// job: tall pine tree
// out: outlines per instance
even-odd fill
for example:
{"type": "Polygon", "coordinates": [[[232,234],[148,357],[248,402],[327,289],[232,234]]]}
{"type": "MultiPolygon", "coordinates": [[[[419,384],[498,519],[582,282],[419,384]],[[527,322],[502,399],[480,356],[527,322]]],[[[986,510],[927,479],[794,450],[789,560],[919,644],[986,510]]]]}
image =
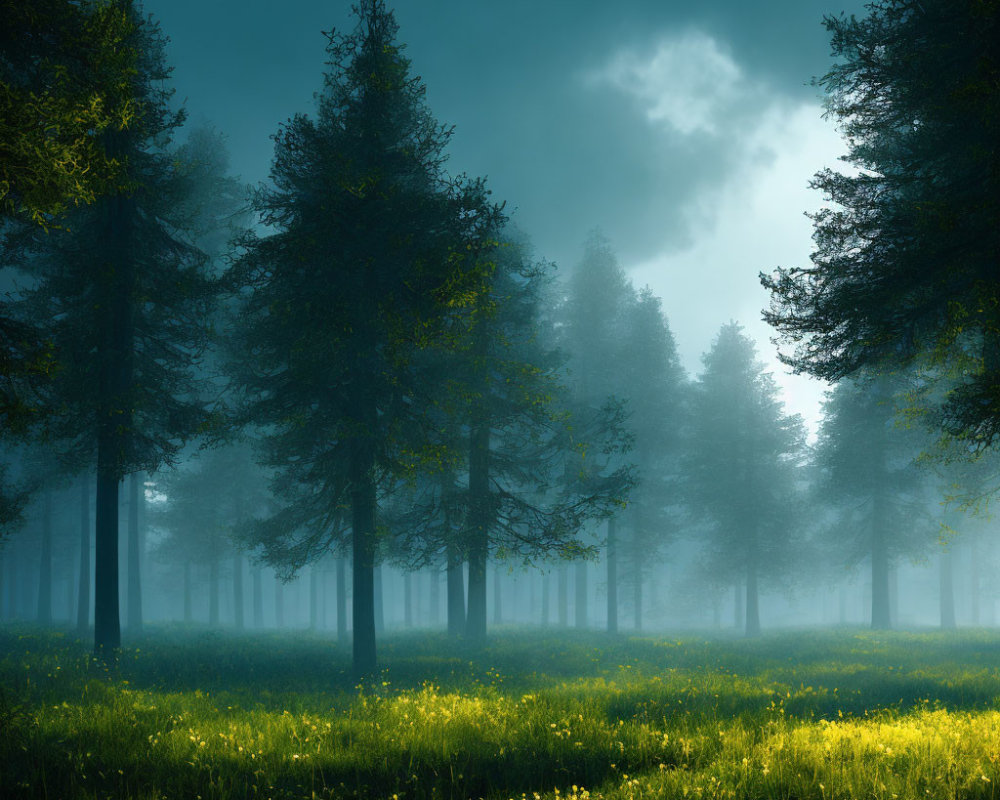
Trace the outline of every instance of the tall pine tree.
{"type": "Polygon", "coordinates": [[[197,361],[207,342],[207,318],[216,290],[206,271],[206,255],[194,244],[183,207],[190,188],[179,162],[166,146],[183,116],[170,110],[163,38],[157,25],[124,0],[113,4],[127,24],[119,47],[130,68],[97,77],[114,88],[106,97],[112,119],[122,121],[104,130],[99,141],[107,157],[123,165],[124,182],[66,220],[65,229],[46,235],[31,233],[19,243],[37,283],[21,307],[27,319],[51,320],[46,332],[55,362],[46,402],[59,411],[47,421],[47,436],[59,444],[66,461],[81,470],[96,461],[95,650],[116,649],[120,643],[118,551],[118,486],[129,473],[154,470],[173,458],[186,440],[206,424],[206,410],[198,395],[197,361]]]}
{"type": "Polygon", "coordinates": [[[415,353],[443,333],[449,310],[473,301],[481,286],[476,241],[494,230],[498,211],[488,203],[481,183],[449,179],[441,168],[450,131],[436,123],[425,105],[423,84],[410,74],[393,16],[380,0],[366,0],[354,9],[358,22],[352,33],[329,35],[328,67],[316,117],[297,115],[277,133],[271,187],[259,191],[254,204],[273,234],[248,237],[233,279],[250,289],[234,341],[245,357],[237,373],[247,396],[246,413],[265,430],[262,461],[276,470],[275,493],[287,504],[259,529],[261,539],[295,537],[307,540],[299,551],[319,558],[350,528],[353,563],[353,667],[359,676],[376,669],[374,577],[378,488],[426,456],[420,445],[426,392],[432,387],[415,353]]]}
{"type": "Polygon", "coordinates": [[[757,359],[755,345],[735,322],[722,327],[709,352],[703,358],[705,368],[696,387],[692,413],[691,440],[685,461],[685,493],[691,511],[707,522],[706,558],[714,576],[746,581],[745,630],[748,637],[760,632],[759,589],[761,579],[780,575],[790,556],[800,512],[796,470],[804,454],[804,430],[800,417],[784,413],[774,380],[757,359]]]}

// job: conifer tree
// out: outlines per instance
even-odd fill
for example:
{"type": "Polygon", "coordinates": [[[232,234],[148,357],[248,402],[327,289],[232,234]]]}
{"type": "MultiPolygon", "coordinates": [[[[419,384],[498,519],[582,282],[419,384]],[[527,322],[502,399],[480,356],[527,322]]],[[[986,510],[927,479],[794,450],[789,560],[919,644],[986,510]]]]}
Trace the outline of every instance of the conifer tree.
{"type": "Polygon", "coordinates": [[[783,269],[761,279],[773,294],[767,318],[794,349],[783,358],[795,368],[834,381],[865,369],[878,373],[914,364],[940,383],[937,423],[978,449],[989,445],[1000,431],[1000,282],[996,264],[1000,245],[1000,157],[995,143],[1000,139],[1000,6],[977,0],[875,0],[866,17],[827,17],[836,63],[817,83],[827,91],[829,114],[840,122],[849,149],[843,159],[855,168],[851,175],[825,169],[813,181],[835,205],[813,215],[815,247],[811,266],[783,269]]]}
{"type": "MultiPolygon", "coordinates": [[[[626,335],[628,314],[635,301],[635,293],[609,243],[603,235],[594,230],[585,242],[583,257],[567,282],[565,302],[562,311],[564,334],[562,344],[568,354],[567,372],[574,413],[580,419],[592,418],[611,399],[621,400],[628,395],[623,367],[626,362],[626,335]]],[[[605,550],[607,573],[608,629],[614,632],[618,623],[618,589],[619,513],[607,516],[605,550]]],[[[586,565],[580,563],[576,570],[577,625],[586,625],[586,565]]]]}
{"type": "MultiPolygon", "coordinates": [[[[623,384],[621,391],[627,402],[628,418],[626,426],[635,444],[628,457],[636,469],[636,484],[630,493],[628,509],[623,519],[630,527],[627,560],[631,567],[628,578],[632,585],[634,628],[641,629],[643,604],[643,578],[679,527],[680,510],[682,505],[679,488],[679,474],[686,421],[687,380],[679,361],[674,339],[661,309],[661,302],[647,287],[640,292],[628,311],[624,324],[621,364],[623,384]]],[[[609,615],[609,630],[615,621],[609,615]]],[[[609,597],[614,589],[609,585],[609,597]]]]}
{"type": "Polygon", "coordinates": [[[531,263],[523,244],[507,241],[497,250],[485,288],[468,314],[455,322],[464,334],[443,358],[449,377],[442,384],[443,429],[449,430],[463,452],[467,479],[465,488],[456,487],[454,473],[444,472],[400,525],[422,539],[430,526],[441,538],[429,538],[437,547],[460,552],[469,564],[468,607],[465,635],[477,641],[486,637],[486,579],[488,558],[526,563],[548,558],[574,558],[594,551],[579,535],[589,520],[605,518],[622,503],[630,485],[630,471],[625,467],[600,472],[589,467],[626,448],[616,407],[599,409],[578,418],[568,412],[567,394],[561,380],[561,356],[554,347],[555,337],[546,327],[541,306],[547,293],[550,265],[531,263]]]}
{"type": "Polygon", "coordinates": [[[259,191],[254,205],[274,234],[247,237],[233,280],[250,288],[234,341],[246,358],[236,370],[247,399],[246,414],[265,429],[261,460],[276,470],[275,491],[285,506],[258,530],[262,541],[293,538],[302,544],[294,548],[306,561],[324,555],[350,528],[353,569],[353,666],[359,677],[376,669],[374,586],[379,488],[434,455],[423,450],[425,397],[434,382],[422,373],[418,351],[446,333],[447,313],[474,300],[481,284],[476,241],[494,230],[498,212],[487,200],[483,183],[448,178],[441,168],[450,131],[436,123],[425,105],[423,83],[411,75],[393,16],[380,0],[366,0],[354,9],[358,23],[351,34],[329,34],[328,68],[315,119],[298,114],[277,133],[272,186],[259,191]]]}
{"type": "Polygon", "coordinates": [[[800,417],[785,414],[773,379],[757,359],[755,346],[736,322],[723,326],[703,360],[705,367],[695,389],[692,412],[691,439],[684,462],[685,493],[691,512],[708,523],[705,557],[714,576],[746,581],[745,630],[748,637],[760,633],[759,580],[781,575],[790,557],[800,513],[796,471],[804,454],[804,431],[800,417]]]}
{"type": "Polygon", "coordinates": [[[897,412],[905,386],[890,376],[871,375],[841,381],[829,393],[814,455],[817,468],[816,493],[835,509],[835,518],[829,533],[846,565],[852,566],[867,558],[871,572],[871,626],[876,629],[891,628],[889,575],[892,564],[905,555],[915,555],[925,550],[936,528],[928,512],[930,504],[926,498],[929,476],[918,467],[917,459],[928,440],[922,430],[897,424],[897,412]]]}
{"type": "Polygon", "coordinates": [[[206,271],[206,255],[194,244],[183,209],[190,187],[175,156],[166,147],[183,116],[169,109],[168,69],[164,61],[164,41],[157,25],[124,0],[114,4],[127,24],[118,50],[130,65],[123,80],[119,72],[98,77],[115,88],[106,96],[110,115],[121,123],[107,127],[99,141],[107,157],[123,164],[124,183],[66,219],[65,229],[47,235],[29,232],[17,243],[25,258],[19,263],[34,274],[37,283],[20,308],[25,320],[52,320],[46,330],[55,364],[44,402],[59,411],[46,421],[46,436],[58,444],[65,462],[80,471],[96,462],[95,650],[116,649],[120,643],[118,572],[118,486],[128,473],[155,470],[173,458],[185,441],[205,425],[208,412],[199,397],[197,361],[207,342],[207,320],[216,290],[206,271]]]}

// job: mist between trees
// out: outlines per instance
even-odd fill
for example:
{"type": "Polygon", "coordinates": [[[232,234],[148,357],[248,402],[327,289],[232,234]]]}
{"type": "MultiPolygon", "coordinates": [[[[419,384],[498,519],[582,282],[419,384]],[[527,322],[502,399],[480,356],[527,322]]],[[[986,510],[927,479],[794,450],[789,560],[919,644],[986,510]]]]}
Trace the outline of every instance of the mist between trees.
{"type": "MultiPolygon", "coordinates": [[[[18,275],[18,291],[4,307],[6,459],[1,617],[93,629],[96,650],[106,653],[150,619],[251,628],[310,627],[352,642],[355,673],[376,671],[378,635],[391,628],[444,627],[454,635],[481,642],[491,625],[531,624],[625,631],[667,627],[736,627],[753,636],[768,626],[816,624],[924,625],[991,624],[995,620],[997,554],[984,504],[998,465],[988,451],[975,460],[940,457],[940,434],[922,420],[936,399],[927,375],[858,359],[829,393],[817,439],[809,444],[802,420],[785,412],[776,384],[737,321],[722,325],[696,376],[685,374],[658,297],[630,282],[610,243],[597,231],[583,239],[581,260],[567,268],[540,260],[482,179],[447,173],[444,152],[453,131],[433,118],[384,3],[365,0],[350,33],[331,32],[315,112],[298,114],[277,130],[270,182],[250,190],[229,173],[224,137],[208,127],[181,132],[185,115],[172,109],[161,31],[128,1],[101,5],[102,37],[83,37],[96,18],[69,16],[60,21],[94,49],[86,90],[99,92],[101,113],[82,133],[100,154],[99,183],[67,196],[64,173],[42,186],[13,182],[5,195],[5,265],[18,275]]],[[[57,98],[73,107],[75,83],[57,98]]],[[[25,69],[25,86],[46,79],[25,69]]],[[[790,292],[787,274],[769,285],[790,292]]]]}

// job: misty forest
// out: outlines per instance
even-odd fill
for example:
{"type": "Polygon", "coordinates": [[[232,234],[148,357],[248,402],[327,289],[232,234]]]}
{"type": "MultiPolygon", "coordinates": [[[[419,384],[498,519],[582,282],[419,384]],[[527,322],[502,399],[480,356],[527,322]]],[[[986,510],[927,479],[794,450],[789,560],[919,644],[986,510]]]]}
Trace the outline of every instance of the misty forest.
{"type": "Polygon", "coordinates": [[[861,798],[1000,797],[1000,524],[993,515],[1000,465],[1000,8],[996,0],[883,0],[834,8],[815,2],[758,4],[556,3],[205,3],[126,0],[0,0],[0,798],[861,798]]]}

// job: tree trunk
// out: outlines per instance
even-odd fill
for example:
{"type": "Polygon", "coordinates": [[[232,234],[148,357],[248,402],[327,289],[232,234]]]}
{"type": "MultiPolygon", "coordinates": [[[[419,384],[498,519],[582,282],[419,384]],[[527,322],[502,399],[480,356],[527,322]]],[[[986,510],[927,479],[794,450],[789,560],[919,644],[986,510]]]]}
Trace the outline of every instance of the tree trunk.
{"type": "Polygon", "coordinates": [[[896,566],[890,565],[889,570],[889,605],[890,625],[894,627],[898,625],[899,619],[898,599],[899,595],[898,588],[898,572],[896,566]]]}
{"type": "Polygon", "coordinates": [[[413,577],[410,571],[404,572],[404,610],[404,627],[408,629],[413,627],[414,623],[413,614],[413,577]]]}
{"type": "Polygon", "coordinates": [[[606,565],[607,569],[607,632],[612,633],[618,633],[618,587],[616,521],[615,517],[611,516],[607,521],[606,565]]]}
{"type": "Polygon", "coordinates": [[[263,627],[263,601],[262,578],[262,569],[258,566],[252,567],[252,586],[253,622],[254,628],[258,630],[263,627]]]}
{"type": "Polygon", "coordinates": [[[978,537],[971,542],[971,569],[970,580],[971,602],[971,620],[973,625],[980,626],[980,583],[981,585],[978,546],[978,537]]]}
{"type": "Polygon", "coordinates": [[[884,499],[879,489],[873,498],[871,570],[871,628],[878,630],[886,630],[891,628],[889,596],[889,562],[885,528],[884,499]]]}
{"type": "Polygon", "coordinates": [[[385,629],[385,613],[384,600],[383,577],[383,566],[380,564],[373,568],[373,588],[374,622],[376,635],[382,635],[385,629]]]}
{"type": "Polygon", "coordinates": [[[429,622],[432,627],[437,628],[440,623],[440,592],[441,576],[439,568],[435,566],[431,568],[429,575],[430,579],[429,592],[429,601],[430,609],[429,622]]]}
{"type": "Polygon", "coordinates": [[[141,632],[143,623],[140,566],[141,561],[139,529],[139,508],[141,501],[139,474],[134,472],[129,475],[129,495],[127,549],[128,568],[127,577],[127,619],[129,631],[134,634],[141,632]]]}
{"type": "MultiPolygon", "coordinates": [[[[96,493],[94,646],[97,656],[110,657],[121,645],[119,566],[119,485],[126,471],[125,454],[129,452],[128,437],[133,425],[130,396],[133,382],[134,312],[132,301],[135,276],[135,258],[132,246],[134,203],[124,190],[101,199],[98,206],[101,216],[99,234],[99,284],[97,301],[102,307],[97,347],[96,405],[97,485],[96,493]]],[[[104,133],[105,152],[112,158],[125,154],[129,132],[115,130],[104,133]]]]}
{"type": "Polygon", "coordinates": [[[275,626],[280,629],[284,627],[284,583],[275,575],[274,582],[275,618],[275,626]]]}
{"type": "Polygon", "coordinates": [[[447,626],[449,635],[454,636],[464,635],[466,625],[465,592],[462,560],[457,547],[449,544],[447,548],[447,566],[446,570],[447,594],[447,626]]]}
{"type": "Polygon", "coordinates": [[[42,528],[37,615],[38,622],[43,625],[52,625],[52,510],[51,493],[50,489],[43,489],[43,505],[42,528]]]}
{"type": "Polygon", "coordinates": [[[239,552],[235,552],[232,559],[233,579],[233,590],[234,624],[238,630],[243,630],[245,626],[244,611],[243,559],[239,552]]]}
{"type": "Polygon", "coordinates": [[[6,580],[7,602],[7,619],[14,620],[18,619],[18,577],[20,572],[19,567],[19,558],[15,551],[8,547],[5,552],[4,559],[7,576],[6,580]]]}
{"type": "Polygon", "coordinates": [[[542,626],[549,625],[549,618],[551,615],[549,611],[550,600],[549,596],[552,590],[552,574],[547,572],[542,575],[542,626]]]}
{"type": "Polygon", "coordinates": [[[309,591],[309,628],[312,632],[318,630],[319,622],[319,577],[317,564],[313,563],[310,568],[309,591]]]}
{"type": "Polygon", "coordinates": [[[745,636],[754,637],[760,634],[759,598],[758,587],[757,556],[756,548],[752,548],[748,558],[746,584],[746,621],[745,636]]]}
{"type": "Polygon", "coordinates": [[[538,591],[539,573],[531,571],[526,574],[526,578],[528,582],[529,590],[527,601],[527,608],[524,617],[524,621],[530,623],[535,619],[535,609],[538,607],[537,598],[538,591]]]}
{"type": "Polygon", "coordinates": [[[469,547],[468,576],[468,588],[467,613],[465,634],[469,639],[481,641],[486,637],[486,620],[487,616],[486,601],[487,594],[486,579],[486,548],[483,543],[476,541],[469,547]]]}
{"type": "Polygon", "coordinates": [[[643,612],[643,595],[642,572],[641,567],[637,564],[634,579],[633,594],[634,628],[637,632],[642,630],[643,612]]]}
{"type": "Polygon", "coordinates": [[[564,563],[559,566],[558,577],[557,595],[558,615],[558,622],[561,627],[568,627],[568,568],[564,563]]]}
{"type": "Polygon", "coordinates": [[[77,601],[77,629],[82,633],[89,629],[90,619],[90,594],[91,572],[90,549],[90,483],[89,476],[84,475],[81,481],[80,506],[79,571],[77,601]]]}
{"type": "Polygon", "coordinates": [[[953,561],[951,549],[944,549],[939,556],[940,590],[940,624],[942,629],[954,629],[956,625],[953,573],[953,561]]]}
{"type": "Polygon", "coordinates": [[[346,605],[346,563],[344,558],[338,558],[336,562],[336,577],[337,581],[336,592],[336,611],[337,639],[340,644],[346,644],[348,639],[346,605]]]}
{"type": "Polygon", "coordinates": [[[220,610],[220,581],[219,577],[220,567],[218,558],[212,558],[209,564],[209,625],[216,628],[219,624],[220,610]]]}
{"type": "Polygon", "coordinates": [[[744,629],[745,623],[744,596],[743,591],[743,586],[741,581],[737,581],[734,587],[734,625],[737,630],[744,629]]]}
{"type": "Polygon", "coordinates": [[[466,634],[471,640],[484,640],[487,632],[486,585],[486,575],[491,518],[489,482],[490,456],[490,427],[481,421],[472,428],[469,439],[469,470],[468,483],[470,519],[468,596],[466,634]]]}
{"type": "Polygon", "coordinates": [[[582,560],[577,562],[575,569],[575,594],[574,617],[575,627],[580,628],[586,628],[588,624],[588,587],[587,562],[582,560]]]}
{"type": "Polygon", "coordinates": [[[588,599],[587,592],[587,561],[577,561],[574,569],[573,590],[573,626],[577,628],[587,628],[587,603],[588,599]]]}
{"type": "Polygon", "coordinates": [[[184,561],[183,588],[183,618],[185,623],[190,624],[193,620],[193,611],[191,563],[190,561],[184,561]]]}
{"type": "Polygon", "coordinates": [[[375,425],[369,425],[364,433],[353,442],[350,465],[352,493],[352,524],[353,592],[352,614],[353,630],[353,651],[352,670],[355,678],[365,678],[374,674],[377,669],[376,640],[376,602],[381,606],[381,586],[376,594],[375,577],[376,496],[374,469],[375,456],[372,444],[364,435],[373,435],[375,425]]]}
{"type": "Polygon", "coordinates": [[[500,568],[495,565],[493,575],[493,595],[494,599],[493,610],[493,624],[496,625],[502,624],[503,619],[502,598],[501,573],[500,568]]]}

